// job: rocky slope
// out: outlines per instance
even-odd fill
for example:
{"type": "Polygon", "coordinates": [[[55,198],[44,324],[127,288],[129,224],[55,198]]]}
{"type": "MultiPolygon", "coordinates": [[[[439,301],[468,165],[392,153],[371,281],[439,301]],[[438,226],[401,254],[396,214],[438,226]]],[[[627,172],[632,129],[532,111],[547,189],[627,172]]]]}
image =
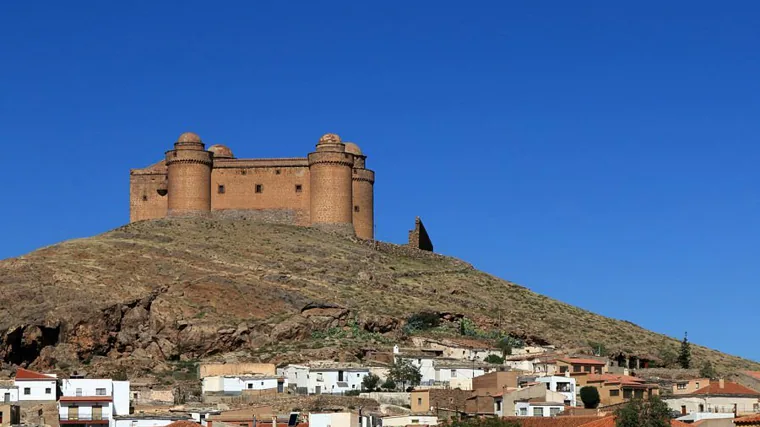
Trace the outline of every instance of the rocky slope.
{"type": "MultiPolygon", "coordinates": [[[[351,359],[368,347],[379,348],[403,338],[402,325],[411,314],[434,310],[445,322],[435,333],[447,334],[446,324],[456,324],[464,315],[483,333],[501,330],[530,342],[550,343],[567,348],[588,348],[588,342],[603,343],[608,349],[657,355],[663,348],[676,349],[679,342],[623,321],[603,317],[548,298],[510,282],[485,274],[458,260],[384,244],[375,246],[306,228],[241,221],[193,219],[165,219],[131,224],[95,237],[64,242],[17,258],[0,261],[0,358],[5,364],[69,370],[89,364],[91,370],[122,363],[136,363],[147,368],[172,360],[202,359],[234,352],[254,359],[280,362],[310,358],[351,359]]],[[[721,369],[758,368],[756,363],[693,345],[695,362],[709,359],[721,369]]]]}

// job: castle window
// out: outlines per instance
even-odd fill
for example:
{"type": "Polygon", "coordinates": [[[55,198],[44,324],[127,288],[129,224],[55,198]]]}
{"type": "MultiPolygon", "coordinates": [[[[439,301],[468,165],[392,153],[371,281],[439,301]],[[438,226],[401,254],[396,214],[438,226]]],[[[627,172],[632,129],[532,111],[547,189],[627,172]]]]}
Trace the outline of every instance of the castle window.
{"type": "Polygon", "coordinates": [[[354,208],[354,212],[360,212],[360,207],[357,205],[355,205],[354,208]]]}
{"type": "Polygon", "coordinates": [[[263,191],[263,185],[261,184],[256,184],[255,187],[255,193],[262,193],[263,191]]]}
{"type": "Polygon", "coordinates": [[[281,174],[281,170],[280,169],[276,169],[275,172],[276,175],[280,175],[281,174]]]}
{"type": "Polygon", "coordinates": [[[143,195],[142,198],[143,201],[147,201],[148,199],[147,195],[143,195]]]}
{"type": "Polygon", "coordinates": [[[302,185],[300,184],[296,184],[295,187],[295,192],[297,193],[301,193],[302,191],[302,185]]]}
{"type": "Polygon", "coordinates": [[[247,171],[246,170],[242,170],[240,171],[241,175],[246,175],[247,173],[247,171]]]}
{"type": "Polygon", "coordinates": [[[157,194],[160,196],[166,196],[166,195],[168,191],[167,189],[157,189],[157,194]]]}
{"type": "Polygon", "coordinates": [[[224,194],[225,192],[225,186],[220,184],[219,186],[218,184],[218,194],[224,194]]]}

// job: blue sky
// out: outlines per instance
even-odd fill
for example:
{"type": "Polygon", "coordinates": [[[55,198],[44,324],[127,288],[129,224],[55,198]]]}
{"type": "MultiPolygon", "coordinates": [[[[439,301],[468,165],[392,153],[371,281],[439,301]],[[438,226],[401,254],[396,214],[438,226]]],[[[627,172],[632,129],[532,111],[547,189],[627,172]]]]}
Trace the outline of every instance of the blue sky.
{"type": "Polygon", "coordinates": [[[758,192],[760,116],[760,5],[755,2],[629,2],[589,1],[453,2],[439,1],[339,2],[285,1],[43,2],[0,3],[0,125],[6,158],[0,173],[5,190],[0,219],[0,258],[16,256],[62,240],[97,234],[128,222],[128,170],[156,162],[182,131],[197,131],[207,143],[227,143],[238,157],[301,156],[312,150],[321,133],[334,132],[362,146],[376,175],[376,221],[378,238],[403,243],[416,215],[422,216],[438,251],[465,259],[481,269],[557,299],[680,338],[687,329],[691,341],[759,360],[756,305],[760,297],[760,196],[758,192]]]}

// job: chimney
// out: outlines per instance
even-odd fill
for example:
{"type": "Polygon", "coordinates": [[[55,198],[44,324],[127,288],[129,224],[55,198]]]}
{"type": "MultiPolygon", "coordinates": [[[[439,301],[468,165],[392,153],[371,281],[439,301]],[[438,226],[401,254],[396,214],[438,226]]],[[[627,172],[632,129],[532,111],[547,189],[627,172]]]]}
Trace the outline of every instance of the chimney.
{"type": "Polygon", "coordinates": [[[719,380],[719,387],[720,389],[724,389],[725,383],[724,384],[724,379],[722,378],[720,379],[719,380]]]}

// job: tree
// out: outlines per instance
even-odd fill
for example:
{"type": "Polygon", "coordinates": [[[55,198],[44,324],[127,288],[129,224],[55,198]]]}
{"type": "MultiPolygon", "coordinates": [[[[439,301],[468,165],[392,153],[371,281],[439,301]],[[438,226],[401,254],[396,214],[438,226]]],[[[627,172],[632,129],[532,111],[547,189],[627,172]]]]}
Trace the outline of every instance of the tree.
{"type": "Polygon", "coordinates": [[[687,334],[685,333],[681,346],[678,357],[678,363],[682,369],[689,369],[691,365],[691,355],[690,344],[687,338],[687,334]]]}
{"type": "Polygon", "coordinates": [[[511,337],[503,337],[497,344],[497,348],[499,348],[502,352],[502,356],[503,358],[507,356],[512,354],[512,350],[513,348],[511,340],[509,338],[511,337]]]}
{"type": "Polygon", "coordinates": [[[708,360],[703,363],[700,369],[700,376],[705,378],[714,379],[718,376],[711,362],[708,360]]]}
{"type": "Polygon", "coordinates": [[[616,427],[669,427],[671,418],[669,406],[656,396],[652,396],[649,400],[634,399],[627,404],[616,411],[616,427]]]}
{"type": "Polygon", "coordinates": [[[411,386],[419,385],[422,376],[418,368],[412,364],[409,360],[402,359],[398,359],[390,366],[388,377],[393,380],[397,384],[401,383],[402,388],[406,389],[407,384],[411,386]]]}
{"type": "Polygon", "coordinates": [[[580,396],[585,408],[590,409],[597,408],[600,402],[600,396],[598,391],[596,387],[590,386],[585,386],[580,389],[580,396]]]}
{"type": "Polygon", "coordinates": [[[362,388],[369,392],[374,392],[378,387],[380,382],[380,378],[374,374],[370,373],[362,379],[362,388]]]}
{"type": "Polygon", "coordinates": [[[678,356],[673,348],[667,347],[662,347],[659,352],[660,366],[666,368],[671,368],[675,367],[678,363],[678,356]]]}
{"type": "Polygon", "coordinates": [[[395,390],[397,386],[395,382],[391,378],[387,378],[385,382],[381,385],[381,388],[387,391],[395,390]]]}
{"type": "Polygon", "coordinates": [[[504,360],[503,357],[494,354],[490,354],[483,360],[487,363],[498,364],[503,364],[504,360]]]}

